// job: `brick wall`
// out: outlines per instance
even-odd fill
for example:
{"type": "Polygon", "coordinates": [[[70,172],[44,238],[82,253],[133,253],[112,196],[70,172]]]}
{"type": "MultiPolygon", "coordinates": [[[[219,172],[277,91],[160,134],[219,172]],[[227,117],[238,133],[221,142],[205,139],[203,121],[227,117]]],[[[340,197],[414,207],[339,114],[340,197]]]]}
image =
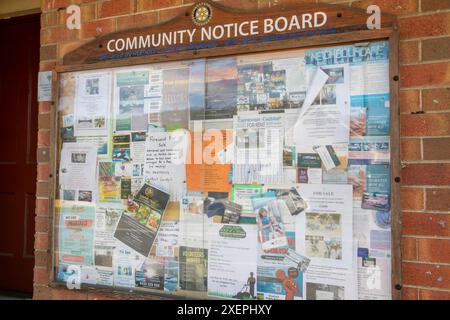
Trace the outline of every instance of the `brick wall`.
{"type": "MultiPolygon", "coordinates": [[[[400,65],[401,89],[400,98],[401,120],[402,200],[403,246],[403,299],[450,299],[450,0],[363,0],[359,1],[301,0],[222,0],[225,5],[245,9],[270,6],[288,2],[296,3],[307,2],[336,3],[363,8],[371,4],[378,4],[383,11],[398,15],[400,27],[400,65]]],[[[42,0],[41,60],[40,71],[50,70],[68,52],[99,36],[112,32],[167,21],[191,4],[193,0],[42,0]],[[66,7],[72,3],[81,4],[82,30],[69,30],[65,29],[66,7]]],[[[54,104],[39,103],[38,168],[35,247],[36,265],[34,275],[34,299],[103,299],[104,295],[53,289],[48,286],[51,266],[51,214],[49,210],[49,157],[51,134],[50,127],[54,104]]]]}

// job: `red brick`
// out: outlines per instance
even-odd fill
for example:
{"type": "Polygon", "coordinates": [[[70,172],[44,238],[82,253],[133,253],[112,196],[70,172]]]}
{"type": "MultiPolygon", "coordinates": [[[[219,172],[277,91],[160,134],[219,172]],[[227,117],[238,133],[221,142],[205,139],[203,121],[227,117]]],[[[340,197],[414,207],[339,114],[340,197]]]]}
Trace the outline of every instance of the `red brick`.
{"type": "Polygon", "coordinates": [[[422,61],[429,61],[446,60],[450,59],[450,37],[444,37],[446,38],[428,39],[422,41],[422,61]]]}
{"type": "Polygon", "coordinates": [[[40,216],[48,216],[49,214],[49,200],[47,199],[36,199],[36,208],[35,210],[37,215],[40,216]]]}
{"type": "Polygon", "coordinates": [[[98,8],[98,12],[99,18],[122,15],[132,13],[133,9],[133,5],[134,1],[132,0],[116,0],[112,1],[107,1],[99,3],[98,8]]]}
{"type": "Polygon", "coordinates": [[[35,250],[35,266],[44,267],[51,267],[51,255],[45,251],[37,250],[35,250]]]}
{"type": "Polygon", "coordinates": [[[53,70],[56,64],[56,61],[47,61],[45,62],[40,62],[39,65],[39,70],[42,71],[49,71],[53,70]]]}
{"type": "Polygon", "coordinates": [[[435,85],[450,84],[450,63],[433,63],[429,64],[411,65],[401,67],[400,69],[401,87],[413,87],[435,85]]]}
{"type": "Polygon", "coordinates": [[[380,7],[382,13],[386,13],[398,15],[415,13],[418,11],[418,7],[417,0],[380,0],[376,1],[372,0],[363,0],[361,1],[352,2],[351,5],[353,7],[357,7],[366,10],[369,5],[375,4],[380,7]]]}
{"type": "Polygon", "coordinates": [[[421,140],[419,139],[402,139],[401,142],[401,159],[406,161],[419,160],[422,158],[421,153],[421,140]]]}
{"type": "Polygon", "coordinates": [[[59,25],[58,18],[58,11],[56,10],[53,11],[45,12],[44,11],[41,15],[41,28],[45,28],[50,27],[57,26],[59,25]]]}
{"type": "Polygon", "coordinates": [[[34,278],[33,280],[35,284],[40,284],[45,285],[49,283],[50,276],[48,271],[46,268],[40,267],[35,267],[34,270],[34,278]]]}
{"type": "Polygon", "coordinates": [[[444,214],[411,213],[402,213],[402,231],[403,235],[431,236],[435,236],[446,237],[450,236],[450,215],[444,214]]]}
{"type": "Polygon", "coordinates": [[[43,180],[48,181],[49,177],[49,164],[38,164],[37,169],[37,180],[43,180]]]}
{"type": "Polygon", "coordinates": [[[87,298],[87,294],[86,292],[82,292],[78,290],[74,289],[75,290],[59,290],[53,289],[51,292],[51,299],[56,300],[86,300],[87,298]]]}
{"type": "Polygon", "coordinates": [[[403,39],[425,37],[436,36],[450,34],[450,13],[437,13],[429,15],[421,16],[414,16],[402,19],[399,20],[400,34],[400,38],[403,39]]]}
{"type": "Polygon", "coordinates": [[[176,8],[163,10],[158,11],[158,23],[163,23],[172,20],[177,17],[184,13],[187,9],[186,7],[180,7],[176,8]]]}
{"type": "Polygon", "coordinates": [[[95,3],[91,5],[84,5],[80,7],[81,9],[81,21],[82,23],[90,21],[95,19],[96,17],[96,5],[95,3]]]}
{"type": "Polygon", "coordinates": [[[148,12],[150,13],[146,13],[126,16],[120,17],[117,18],[117,30],[123,30],[148,26],[156,24],[158,20],[158,16],[157,12],[148,12]]]}
{"type": "Polygon", "coordinates": [[[422,0],[421,5],[422,12],[428,11],[432,11],[446,9],[450,9],[450,0],[422,0]]]}
{"type": "Polygon", "coordinates": [[[401,170],[401,179],[403,185],[426,185],[433,186],[450,185],[450,164],[410,164],[401,170]]]}
{"type": "Polygon", "coordinates": [[[48,250],[49,248],[49,243],[48,234],[44,233],[36,233],[35,236],[35,242],[34,247],[35,249],[48,250]]]}
{"type": "Polygon", "coordinates": [[[401,134],[403,137],[424,136],[433,136],[450,135],[450,113],[435,113],[431,114],[402,114],[400,118],[401,128],[401,134]]]}
{"type": "Polygon", "coordinates": [[[420,101],[420,91],[416,90],[404,90],[400,91],[400,111],[403,113],[409,113],[416,112],[421,110],[420,101]]]}
{"type": "Polygon", "coordinates": [[[404,210],[423,210],[424,208],[424,190],[421,188],[401,188],[401,208],[404,210]]]}
{"type": "Polygon", "coordinates": [[[115,30],[115,21],[112,19],[104,19],[100,20],[97,20],[84,23],[81,25],[80,34],[80,39],[84,39],[94,37],[98,37],[106,34],[111,33],[115,30]]]}
{"type": "Polygon", "coordinates": [[[90,40],[79,40],[77,41],[67,42],[59,44],[58,57],[61,59],[67,54],[82,46],[88,42],[92,41],[90,40]]]}
{"type": "Polygon", "coordinates": [[[49,231],[49,221],[48,217],[44,216],[35,216],[35,230],[36,232],[45,233],[49,231]]]}
{"type": "Polygon", "coordinates": [[[50,118],[50,113],[46,113],[44,114],[40,113],[38,117],[38,128],[41,129],[50,129],[51,123],[50,121],[51,117],[50,118]]]}
{"type": "Polygon", "coordinates": [[[52,289],[47,286],[34,284],[33,289],[33,300],[47,300],[51,299],[51,293],[52,289]]]}
{"type": "Polygon", "coordinates": [[[427,189],[426,192],[426,208],[427,210],[438,211],[445,211],[450,212],[450,189],[427,189]]]}
{"type": "Polygon", "coordinates": [[[417,239],[418,255],[418,259],[423,262],[444,263],[450,263],[450,240],[436,239],[417,239]]]}
{"type": "Polygon", "coordinates": [[[137,11],[144,11],[157,10],[159,9],[172,7],[179,6],[183,4],[183,0],[137,0],[137,11]]]}
{"type": "Polygon", "coordinates": [[[423,90],[422,98],[423,100],[423,107],[424,111],[437,111],[450,110],[450,88],[440,88],[434,89],[423,90]]]}
{"type": "Polygon", "coordinates": [[[58,27],[43,29],[41,29],[41,45],[55,43],[70,40],[74,40],[78,39],[79,31],[76,29],[70,30],[65,27],[67,26],[60,26],[62,27],[58,27]]]}
{"type": "Polygon", "coordinates": [[[402,259],[405,260],[417,260],[417,247],[416,238],[411,238],[403,237],[402,240],[402,259]]]}
{"type": "Polygon", "coordinates": [[[49,196],[49,182],[39,181],[36,186],[36,196],[39,197],[45,198],[49,196]]]}
{"type": "Polygon", "coordinates": [[[37,149],[37,161],[40,163],[45,163],[50,161],[50,149],[47,147],[41,147],[37,149]]]}
{"type": "MultiPolygon", "coordinates": [[[[419,292],[419,298],[422,300],[450,300],[450,291],[440,291],[424,289],[420,289],[419,292]]],[[[443,0],[439,0],[441,1],[443,0]]]]}
{"type": "Polygon", "coordinates": [[[424,160],[450,160],[450,138],[428,138],[423,140],[424,160]]]}
{"type": "Polygon", "coordinates": [[[51,102],[39,102],[39,112],[47,112],[51,111],[52,105],[51,107],[51,102]]]}
{"type": "Polygon", "coordinates": [[[406,285],[422,286],[426,287],[443,288],[450,288],[450,266],[443,266],[435,265],[404,262],[402,266],[403,270],[403,283],[406,285]]]}
{"type": "Polygon", "coordinates": [[[64,8],[68,6],[72,3],[72,0],[43,0],[42,3],[42,9],[44,10],[48,10],[55,9],[64,8]]]}
{"type": "Polygon", "coordinates": [[[88,295],[87,299],[90,300],[116,300],[116,298],[99,294],[92,293],[88,293],[88,295]]]}
{"type": "Polygon", "coordinates": [[[414,288],[407,287],[403,287],[402,292],[402,299],[405,300],[418,300],[419,296],[418,289],[414,288]]]}
{"type": "Polygon", "coordinates": [[[50,131],[47,130],[45,131],[40,130],[38,133],[38,146],[50,146],[50,131]]]}
{"type": "Polygon", "coordinates": [[[416,63],[418,62],[420,57],[419,50],[419,42],[417,41],[410,41],[406,42],[401,42],[400,45],[400,65],[416,63]]]}

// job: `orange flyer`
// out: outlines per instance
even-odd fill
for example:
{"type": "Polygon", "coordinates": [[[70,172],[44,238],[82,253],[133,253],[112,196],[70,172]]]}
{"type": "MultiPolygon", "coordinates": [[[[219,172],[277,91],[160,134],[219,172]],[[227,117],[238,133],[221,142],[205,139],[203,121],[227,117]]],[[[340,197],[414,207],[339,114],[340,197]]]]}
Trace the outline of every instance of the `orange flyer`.
{"type": "Polygon", "coordinates": [[[211,133],[191,132],[191,137],[186,167],[186,179],[187,191],[204,192],[230,192],[232,184],[230,180],[231,160],[223,159],[223,155],[227,154],[227,149],[230,150],[233,140],[232,131],[216,130],[211,133]]]}

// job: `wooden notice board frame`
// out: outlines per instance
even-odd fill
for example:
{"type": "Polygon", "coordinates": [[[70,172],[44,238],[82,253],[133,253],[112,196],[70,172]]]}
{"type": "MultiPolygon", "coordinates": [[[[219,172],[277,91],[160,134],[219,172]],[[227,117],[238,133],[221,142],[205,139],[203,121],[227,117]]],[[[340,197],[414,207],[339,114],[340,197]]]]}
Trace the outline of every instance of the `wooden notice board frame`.
{"type": "MultiPolygon", "coordinates": [[[[392,299],[402,299],[401,244],[400,188],[400,139],[399,116],[399,38],[397,20],[394,15],[382,14],[380,29],[368,30],[367,21],[370,16],[365,10],[332,4],[318,4],[278,5],[271,8],[248,11],[232,8],[208,0],[202,3],[209,8],[210,14],[206,22],[195,16],[196,3],[186,8],[183,13],[169,21],[158,25],[112,33],[98,38],[67,54],[53,71],[53,100],[57,105],[58,97],[58,81],[60,73],[130,66],[171,61],[218,57],[248,53],[253,53],[291,49],[321,47],[379,40],[389,41],[390,51],[390,103],[391,199],[392,299]],[[280,29],[266,34],[251,32],[251,20],[261,27],[266,19],[276,20],[281,17],[290,17],[294,15],[312,21],[300,30],[283,30],[283,19],[280,20],[280,29]],[[146,46],[147,35],[184,30],[197,28],[197,32],[191,37],[187,31],[178,33],[178,43],[154,48],[146,46]],[[242,25],[243,35],[231,33],[231,37],[217,37],[217,39],[202,39],[200,29],[204,27],[213,28],[218,25],[235,24],[242,25]],[[313,23],[319,11],[327,16],[326,23],[316,28],[313,23]],[[129,39],[129,50],[126,49],[126,39],[129,39]]],[[[127,290],[122,290],[114,288],[83,285],[82,290],[113,297],[132,298],[172,297],[136,289],[131,293],[127,290]]],[[[55,212],[54,204],[57,179],[57,127],[57,108],[54,108],[51,142],[53,147],[50,152],[51,165],[52,171],[50,175],[50,211],[55,212]]],[[[54,270],[52,270],[50,287],[65,288],[63,284],[54,281],[54,270]]],[[[318,14],[317,25],[323,24],[323,14],[318,14]]],[[[49,235],[55,244],[53,228],[49,235]]],[[[50,222],[53,227],[54,217],[51,215],[50,222]]],[[[215,35],[222,35],[219,27],[215,35]]]]}

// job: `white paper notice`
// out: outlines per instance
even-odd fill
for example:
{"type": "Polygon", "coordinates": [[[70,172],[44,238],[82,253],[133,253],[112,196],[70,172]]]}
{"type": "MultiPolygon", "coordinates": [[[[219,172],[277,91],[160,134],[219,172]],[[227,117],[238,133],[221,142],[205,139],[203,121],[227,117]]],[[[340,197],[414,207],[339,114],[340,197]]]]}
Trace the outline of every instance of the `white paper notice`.
{"type": "Polygon", "coordinates": [[[211,228],[213,225],[213,218],[208,218],[208,216],[203,213],[203,206],[204,198],[200,194],[196,195],[188,195],[182,198],[180,202],[179,240],[179,245],[189,247],[206,249],[208,248],[211,235],[211,228]]]}
{"type": "Polygon", "coordinates": [[[389,63],[378,63],[376,64],[368,64],[356,65],[351,67],[351,95],[381,94],[389,92],[389,81],[385,80],[389,78],[389,63]]]}
{"type": "Polygon", "coordinates": [[[175,257],[175,249],[178,245],[179,225],[179,221],[162,221],[158,234],[155,241],[156,247],[156,256],[163,257],[175,257]]]}
{"type": "Polygon", "coordinates": [[[329,77],[321,68],[317,68],[317,69],[312,78],[311,82],[307,91],[306,97],[302,107],[302,110],[300,114],[299,119],[307,112],[309,108],[314,102],[314,101],[327,81],[329,77]]]}
{"type": "Polygon", "coordinates": [[[185,188],[185,163],[187,148],[187,135],[182,133],[152,132],[148,134],[146,141],[146,148],[144,170],[144,178],[146,182],[167,192],[170,193],[172,202],[180,199],[185,188]]]}
{"type": "Polygon", "coordinates": [[[145,257],[141,256],[136,252],[128,247],[124,245],[120,245],[114,249],[113,259],[114,277],[114,285],[120,287],[127,287],[131,288],[135,287],[135,270],[140,268],[145,261],[145,257]]]}
{"type": "Polygon", "coordinates": [[[96,189],[96,170],[97,148],[96,144],[72,143],[64,143],[62,148],[61,155],[60,170],[59,174],[60,182],[60,190],[71,191],[75,194],[75,190],[79,192],[78,199],[65,199],[68,200],[75,200],[92,202],[94,198],[94,192],[96,189]]]}
{"type": "Polygon", "coordinates": [[[311,262],[305,275],[305,289],[307,290],[308,284],[333,286],[342,288],[346,299],[357,299],[356,258],[354,251],[352,215],[352,195],[353,189],[351,185],[326,185],[302,184],[296,187],[301,197],[308,203],[308,208],[297,216],[296,225],[296,240],[296,248],[298,252],[310,258],[311,262]]]}
{"type": "Polygon", "coordinates": [[[391,299],[391,288],[390,284],[391,268],[391,260],[388,258],[358,258],[358,298],[361,300],[387,300],[391,299]]]}
{"type": "Polygon", "coordinates": [[[77,75],[76,86],[76,91],[74,107],[75,120],[74,127],[74,132],[75,136],[104,136],[108,135],[110,103],[111,97],[110,93],[111,81],[111,73],[105,72],[106,73],[86,74],[77,75]]]}
{"type": "Polygon", "coordinates": [[[310,84],[307,96],[298,119],[294,127],[295,145],[298,151],[312,146],[330,145],[349,142],[350,106],[350,96],[349,69],[348,65],[338,65],[319,68],[316,73],[310,84]],[[334,77],[329,77],[327,73],[333,73],[334,77]]]}
{"type": "Polygon", "coordinates": [[[284,114],[259,114],[251,112],[234,117],[235,143],[236,148],[235,153],[235,159],[233,169],[233,183],[238,184],[251,184],[257,181],[262,184],[272,184],[283,183],[283,164],[282,160],[284,129],[284,114]]]}
{"type": "Polygon", "coordinates": [[[208,253],[208,295],[224,298],[235,299],[255,299],[257,266],[257,229],[255,225],[238,225],[214,224],[212,231],[212,237],[208,253]]]}
{"type": "Polygon", "coordinates": [[[52,72],[50,71],[45,71],[43,72],[39,72],[38,75],[38,100],[39,102],[48,101],[52,101],[52,72]]]}

